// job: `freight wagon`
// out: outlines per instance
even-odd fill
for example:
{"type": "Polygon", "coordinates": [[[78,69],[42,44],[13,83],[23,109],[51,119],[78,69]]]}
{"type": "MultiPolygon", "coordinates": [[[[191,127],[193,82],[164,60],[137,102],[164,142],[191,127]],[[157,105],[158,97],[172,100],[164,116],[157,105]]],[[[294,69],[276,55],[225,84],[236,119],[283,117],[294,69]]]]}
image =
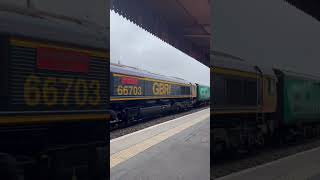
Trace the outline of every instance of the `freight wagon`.
{"type": "Polygon", "coordinates": [[[289,71],[284,71],[276,70],[277,75],[279,80],[278,90],[279,96],[279,114],[282,120],[283,125],[289,126],[297,124],[312,123],[320,121],[320,78],[315,76],[301,74],[289,71]]]}
{"type": "Polygon", "coordinates": [[[76,18],[75,13],[73,18],[52,13],[56,10],[63,14],[63,4],[58,3],[50,5],[50,12],[46,11],[44,4],[32,1],[21,1],[7,1],[1,2],[0,15],[1,22],[0,31],[0,96],[1,100],[0,107],[0,169],[1,179],[19,178],[24,179],[69,179],[76,177],[86,179],[101,179],[107,176],[107,153],[108,117],[106,113],[109,97],[109,91],[105,85],[109,83],[108,74],[105,70],[109,68],[109,48],[106,42],[105,29],[76,18]],[[35,5],[29,8],[29,3],[35,5]]]}
{"type": "Polygon", "coordinates": [[[110,64],[110,96],[111,94],[110,103],[111,107],[110,111],[112,115],[112,122],[114,123],[118,122],[125,123],[142,118],[153,116],[157,114],[165,114],[174,111],[179,111],[188,109],[194,106],[208,104],[210,99],[210,92],[209,87],[191,83],[182,79],[160,75],[149,72],[132,67],[115,64],[110,64]]]}
{"type": "Polygon", "coordinates": [[[204,85],[196,84],[196,89],[197,87],[196,92],[197,92],[196,99],[197,104],[200,105],[202,104],[207,105],[209,103],[210,99],[210,87],[204,85]]]}
{"type": "Polygon", "coordinates": [[[246,148],[259,146],[263,146],[268,139],[268,141],[281,140],[286,141],[300,135],[306,136],[315,135],[320,133],[320,99],[319,94],[320,86],[320,78],[315,76],[298,73],[280,69],[260,67],[250,64],[239,58],[224,54],[215,55],[214,65],[212,69],[212,96],[213,94],[211,127],[213,133],[214,151],[220,151],[225,148],[240,147],[246,148]]]}

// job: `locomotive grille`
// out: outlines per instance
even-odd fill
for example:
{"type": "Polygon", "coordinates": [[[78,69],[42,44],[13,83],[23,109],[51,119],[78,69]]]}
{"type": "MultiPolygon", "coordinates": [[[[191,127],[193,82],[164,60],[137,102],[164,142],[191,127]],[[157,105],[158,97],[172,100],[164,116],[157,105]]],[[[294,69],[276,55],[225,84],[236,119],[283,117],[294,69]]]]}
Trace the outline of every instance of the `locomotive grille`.
{"type": "Polygon", "coordinates": [[[105,109],[108,101],[108,90],[107,86],[108,82],[108,60],[101,57],[89,56],[89,67],[87,73],[67,72],[43,69],[37,68],[37,48],[26,47],[22,46],[10,45],[10,59],[9,63],[10,67],[9,88],[9,103],[12,108],[19,110],[91,110],[105,109]]]}

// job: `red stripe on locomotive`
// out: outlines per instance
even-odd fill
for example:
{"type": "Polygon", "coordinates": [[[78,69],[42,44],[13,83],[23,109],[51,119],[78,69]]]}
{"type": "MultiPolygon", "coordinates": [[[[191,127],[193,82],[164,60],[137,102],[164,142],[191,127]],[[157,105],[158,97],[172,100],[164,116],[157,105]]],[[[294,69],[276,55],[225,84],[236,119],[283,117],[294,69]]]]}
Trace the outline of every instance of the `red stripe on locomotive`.
{"type": "Polygon", "coordinates": [[[63,50],[56,50],[58,49],[39,47],[41,48],[37,48],[37,68],[42,69],[60,71],[74,72],[83,73],[88,73],[89,69],[89,57],[88,54],[71,51],[63,50]]]}
{"type": "Polygon", "coordinates": [[[121,80],[121,84],[124,85],[138,85],[138,79],[129,77],[122,77],[121,80]]]}

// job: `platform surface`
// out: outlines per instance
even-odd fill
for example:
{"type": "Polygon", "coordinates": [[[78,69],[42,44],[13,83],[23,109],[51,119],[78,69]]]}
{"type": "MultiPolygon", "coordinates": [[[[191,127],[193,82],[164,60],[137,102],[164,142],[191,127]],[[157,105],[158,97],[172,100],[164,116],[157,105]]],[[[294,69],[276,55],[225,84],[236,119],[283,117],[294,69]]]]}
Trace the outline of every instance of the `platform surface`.
{"type": "Polygon", "coordinates": [[[115,139],[110,142],[110,170],[111,180],[208,180],[210,176],[210,113],[209,108],[201,111],[191,114],[157,125],[145,129],[119,138],[115,139]]]}
{"type": "Polygon", "coordinates": [[[214,180],[257,180],[255,179],[264,180],[320,180],[320,147],[306,151],[290,156],[268,163],[255,167],[232,174],[219,178],[214,180]]]}

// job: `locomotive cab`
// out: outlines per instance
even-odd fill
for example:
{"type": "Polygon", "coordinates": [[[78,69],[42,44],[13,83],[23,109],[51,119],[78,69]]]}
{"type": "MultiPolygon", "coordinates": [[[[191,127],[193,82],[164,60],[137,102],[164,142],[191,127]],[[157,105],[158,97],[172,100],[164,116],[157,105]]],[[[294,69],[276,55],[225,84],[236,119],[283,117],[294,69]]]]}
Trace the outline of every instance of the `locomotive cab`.
{"type": "Polygon", "coordinates": [[[275,91],[276,87],[275,83],[276,79],[273,70],[252,65],[241,58],[222,53],[220,54],[216,54],[214,59],[212,80],[213,87],[211,92],[214,98],[212,109],[213,109],[211,118],[214,135],[214,142],[221,145],[221,143],[230,148],[233,147],[246,147],[254,145],[264,145],[265,136],[271,132],[273,132],[273,128],[272,124],[275,119],[274,115],[276,111],[277,96],[275,91]]]}

